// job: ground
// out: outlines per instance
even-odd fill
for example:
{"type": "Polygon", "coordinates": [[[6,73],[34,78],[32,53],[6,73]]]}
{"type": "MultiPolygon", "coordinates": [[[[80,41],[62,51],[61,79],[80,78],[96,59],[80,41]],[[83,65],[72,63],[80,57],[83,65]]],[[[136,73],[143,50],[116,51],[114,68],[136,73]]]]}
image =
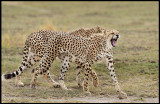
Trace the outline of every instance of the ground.
{"type": "MultiPolygon", "coordinates": [[[[25,71],[22,76],[22,80],[26,87],[15,87],[15,78],[2,83],[2,92],[1,90],[2,98],[2,102],[14,103],[17,102],[158,102],[159,93],[159,69],[159,60],[158,56],[159,48],[158,49],[159,44],[158,33],[159,33],[158,26],[158,2],[8,2],[2,1],[2,41],[1,56],[2,54],[1,63],[2,73],[12,72],[17,69],[21,62],[22,58],[23,49],[26,37],[32,32],[36,31],[40,29],[46,29],[60,31],[71,31],[83,27],[87,28],[96,26],[98,25],[110,29],[114,29],[119,30],[121,36],[117,43],[117,47],[113,48],[114,52],[115,71],[120,85],[121,89],[128,94],[128,99],[118,100],[115,88],[108,71],[105,66],[103,62],[96,63],[91,67],[97,72],[100,82],[99,87],[94,88],[91,82],[89,87],[92,94],[91,96],[85,96],[82,91],[83,90],[78,88],[76,80],[76,67],[74,62],[72,63],[70,68],[65,78],[65,82],[68,87],[72,89],[72,91],[64,91],[58,88],[56,89],[49,84],[40,76],[38,78],[38,84],[36,89],[31,89],[29,86],[32,76],[31,69],[25,71]]],[[[58,76],[60,72],[60,60],[57,59],[52,65],[51,70],[51,74],[53,79],[58,80],[58,76]]]]}

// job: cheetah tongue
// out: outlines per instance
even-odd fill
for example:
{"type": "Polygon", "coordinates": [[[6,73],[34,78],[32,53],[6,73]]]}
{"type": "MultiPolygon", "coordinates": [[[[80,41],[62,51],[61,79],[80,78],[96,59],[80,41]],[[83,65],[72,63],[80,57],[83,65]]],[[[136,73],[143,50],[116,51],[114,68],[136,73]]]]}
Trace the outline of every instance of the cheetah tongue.
{"type": "Polygon", "coordinates": [[[112,46],[115,47],[116,45],[116,41],[117,40],[113,39],[112,39],[111,43],[112,41],[112,46]]]}
{"type": "Polygon", "coordinates": [[[116,46],[116,42],[117,41],[113,40],[113,45],[116,46]]]}

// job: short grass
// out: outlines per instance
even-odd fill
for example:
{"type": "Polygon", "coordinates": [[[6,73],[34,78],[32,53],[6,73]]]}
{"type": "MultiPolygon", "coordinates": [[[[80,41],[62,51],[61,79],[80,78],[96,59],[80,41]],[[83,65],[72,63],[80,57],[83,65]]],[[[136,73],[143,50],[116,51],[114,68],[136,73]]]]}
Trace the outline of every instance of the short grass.
{"type": "MultiPolygon", "coordinates": [[[[123,91],[127,93],[130,96],[136,96],[141,98],[148,97],[158,97],[159,87],[158,89],[159,75],[158,76],[159,68],[159,61],[158,54],[159,50],[158,45],[159,42],[158,37],[159,30],[158,29],[158,2],[89,2],[21,2],[7,2],[3,1],[2,4],[2,46],[1,50],[2,54],[2,68],[1,72],[4,73],[11,72],[17,69],[20,64],[22,60],[23,47],[25,42],[26,37],[32,32],[41,29],[46,29],[60,31],[71,31],[83,27],[93,27],[98,25],[110,29],[114,28],[120,31],[121,37],[118,42],[117,47],[113,49],[114,51],[114,55],[115,69],[119,83],[123,91]]],[[[25,71],[25,72],[22,76],[22,80],[26,86],[24,88],[16,87],[14,83],[15,80],[13,79],[2,83],[2,95],[9,96],[18,97],[29,97],[49,99],[52,98],[59,98],[76,97],[84,96],[82,89],[77,88],[76,75],[76,66],[74,62],[73,62],[65,78],[65,82],[66,86],[74,91],[64,91],[60,89],[55,89],[42,78],[42,76],[39,76],[37,89],[31,89],[29,86],[32,76],[31,69],[25,71]]],[[[91,67],[97,72],[100,82],[99,86],[96,88],[93,87],[92,83],[90,83],[90,90],[93,96],[97,96],[102,95],[107,97],[108,96],[116,95],[114,84],[111,79],[109,75],[108,71],[104,63],[100,62],[101,63],[96,63],[91,67]]],[[[60,60],[57,59],[52,65],[51,70],[51,74],[54,79],[57,80],[60,73],[60,60]]],[[[18,102],[25,102],[27,101],[22,99],[19,101],[9,100],[5,100],[2,96],[2,101],[11,103],[18,102]]],[[[35,102],[31,100],[26,102],[35,102]]]]}

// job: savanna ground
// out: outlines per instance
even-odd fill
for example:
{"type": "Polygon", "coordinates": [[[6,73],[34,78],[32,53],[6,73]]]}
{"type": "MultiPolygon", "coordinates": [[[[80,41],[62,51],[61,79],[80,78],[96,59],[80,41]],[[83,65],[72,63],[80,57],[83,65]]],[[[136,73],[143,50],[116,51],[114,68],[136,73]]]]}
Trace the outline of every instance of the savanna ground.
{"type": "MultiPolygon", "coordinates": [[[[2,83],[2,102],[12,103],[19,102],[158,102],[159,93],[159,61],[158,54],[159,50],[158,46],[159,41],[158,18],[158,2],[8,2],[2,1],[2,37],[1,54],[2,58],[1,71],[3,73],[11,72],[17,69],[20,64],[22,60],[23,47],[25,42],[26,37],[32,32],[36,31],[40,29],[44,29],[60,31],[71,31],[83,27],[90,28],[98,25],[110,29],[116,29],[120,31],[121,38],[119,40],[117,45],[114,49],[114,55],[115,69],[121,89],[128,94],[128,99],[122,100],[118,100],[115,88],[108,71],[106,68],[104,63],[102,62],[94,64],[92,67],[97,73],[99,78],[99,86],[95,89],[91,82],[89,87],[92,95],[88,97],[84,96],[82,89],[78,88],[76,80],[76,67],[75,62],[71,63],[71,67],[69,69],[65,78],[65,83],[67,87],[72,89],[72,91],[65,91],[58,88],[54,88],[49,84],[40,76],[38,78],[38,84],[36,89],[31,89],[29,86],[32,76],[31,69],[26,70],[21,77],[26,87],[15,87],[15,78],[2,83]]],[[[60,60],[57,59],[52,66],[50,71],[53,79],[57,80],[60,73],[60,60]]]]}

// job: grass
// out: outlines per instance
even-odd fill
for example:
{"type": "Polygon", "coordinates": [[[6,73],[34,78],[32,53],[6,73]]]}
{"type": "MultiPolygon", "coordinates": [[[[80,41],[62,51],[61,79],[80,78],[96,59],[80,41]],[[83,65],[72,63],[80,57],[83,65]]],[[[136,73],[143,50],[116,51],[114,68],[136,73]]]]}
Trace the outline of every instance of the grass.
{"type": "MultiPolygon", "coordinates": [[[[4,73],[11,72],[17,69],[21,62],[22,58],[23,49],[26,37],[32,32],[36,31],[40,29],[44,29],[60,31],[71,31],[83,27],[90,28],[98,25],[110,29],[116,29],[120,31],[121,38],[119,40],[116,48],[112,49],[114,50],[115,69],[121,89],[125,92],[130,96],[137,96],[138,98],[155,97],[159,96],[158,92],[159,90],[158,86],[159,78],[159,61],[158,54],[159,50],[158,45],[159,42],[158,37],[159,32],[158,27],[158,2],[110,2],[112,1],[106,2],[56,2],[9,2],[3,1],[2,4],[2,46],[1,50],[2,54],[2,58],[1,72],[4,73]]],[[[30,74],[31,70],[26,70],[22,76],[22,80],[26,86],[23,88],[14,86],[15,80],[9,80],[6,82],[2,82],[2,95],[6,95],[16,97],[25,97],[42,98],[47,99],[57,97],[55,98],[79,97],[84,96],[82,89],[78,89],[76,80],[76,66],[74,62],[73,62],[65,78],[65,84],[74,91],[64,91],[60,89],[55,89],[49,84],[39,75],[37,89],[33,89],[29,88],[30,80],[31,82],[32,75],[30,74]]],[[[104,63],[100,62],[101,63],[95,63],[92,67],[97,73],[100,81],[100,85],[95,89],[90,81],[90,90],[93,96],[97,96],[102,95],[107,97],[109,96],[116,95],[114,84],[111,79],[107,70],[104,63]]],[[[52,65],[51,70],[51,74],[54,79],[57,80],[60,72],[60,60],[57,59],[52,65]]],[[[18,102],[26,102],[26,99],[16,100],[7,100],[2,97],[2,102],[7,102],[11,103],[18,102]]],[[[34,102],[30,100],[29,102],[34,102]]]]}

